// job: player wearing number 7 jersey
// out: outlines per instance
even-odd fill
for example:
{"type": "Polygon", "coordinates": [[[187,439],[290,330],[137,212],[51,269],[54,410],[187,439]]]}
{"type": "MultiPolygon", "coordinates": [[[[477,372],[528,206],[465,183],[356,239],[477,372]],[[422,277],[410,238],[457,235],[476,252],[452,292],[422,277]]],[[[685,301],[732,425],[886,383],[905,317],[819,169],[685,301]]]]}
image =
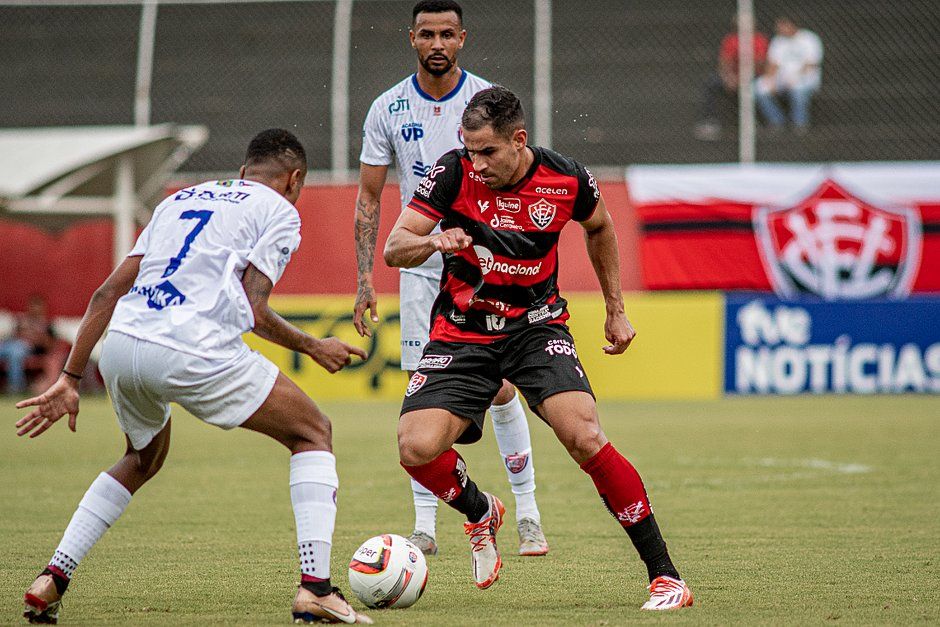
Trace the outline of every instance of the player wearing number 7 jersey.
{"type": "Polygon", "coordinates": [[[310,398],[261,355],[247,348],[240,336],[249,331],[292,350],[308,355],[327,370],[334,373],[366,353],[335,338],[315,339],[289,324],[269,308],[268,297],[300,243],[300,219],[296,208],[307,168],[304,148],[290,132],[273,129],[258,134],[250,144],[238,179],[208,182],[179,191],[162,202],[128,256],[94,294],[80,326],[79,333],[62,375],[43,395],[17,403],[18,408],[35,407],[17,423],[18,435],[38,436],[67,413],[74,432],[79,408],[78,382],[95,344],[111,322],[99,365],[127,444],[123,457],[95,479],[80,502],[50,562],[25,593],[25,617],[32,623],[56,623],[61,600],[79,563],[127,507],[133,494],[160,470],[170,445],[170,402],[176,402],[202,421],[227,429],[241,426],[270,436],[290,449],[290,489],[300,554],[301,580],[292,610],[296,622],[372,623],[368,617],[356,613],[330,581],[329,570],[338,483],[329,422],[310,398]]]}

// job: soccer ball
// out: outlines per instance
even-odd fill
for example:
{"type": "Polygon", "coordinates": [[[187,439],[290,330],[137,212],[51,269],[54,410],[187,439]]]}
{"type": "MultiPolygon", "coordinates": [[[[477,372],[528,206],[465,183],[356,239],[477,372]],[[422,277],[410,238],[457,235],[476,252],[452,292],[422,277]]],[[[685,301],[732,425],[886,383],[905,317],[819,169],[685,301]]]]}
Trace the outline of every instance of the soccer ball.
{"type": "Polygon", "coordinates": [[[414,604],[423,594],[428,579],[428,570],[425,558],[420,549],[404,537],[392,534],[385,534],[368,539],[362,544],[353,555],[348,569],[350,588],[365,605],[371,608],[405,608],[414,604]]]}

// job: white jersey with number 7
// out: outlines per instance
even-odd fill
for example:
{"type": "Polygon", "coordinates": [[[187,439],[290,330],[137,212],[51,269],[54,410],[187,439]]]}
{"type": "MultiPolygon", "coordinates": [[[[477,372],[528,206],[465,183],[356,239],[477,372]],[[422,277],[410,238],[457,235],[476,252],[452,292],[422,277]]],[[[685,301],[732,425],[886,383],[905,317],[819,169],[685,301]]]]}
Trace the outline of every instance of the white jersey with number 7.
{"type": "Polygon", "coordinates": [[[117,304],[110,326],[112,330],[177,350],[207,358],[225,360],[233,358],[249,350],[240,337],[254,327],[253,314],[240,280],[249,262],[276,284],[300,242],[300,217],[294,206],[272,189],[260,183],[241,180],[209,181],[181,190],[165,199],[156,209],[129,256],[142,256],[139,273],[133,287],[117,304]]]}

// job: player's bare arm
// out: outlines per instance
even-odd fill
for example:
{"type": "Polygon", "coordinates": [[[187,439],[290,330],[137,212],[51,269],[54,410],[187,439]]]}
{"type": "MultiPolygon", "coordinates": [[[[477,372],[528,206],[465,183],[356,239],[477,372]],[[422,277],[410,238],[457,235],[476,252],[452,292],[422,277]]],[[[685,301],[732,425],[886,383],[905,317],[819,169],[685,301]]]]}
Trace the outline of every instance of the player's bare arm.
{"type": "Polygon", "coordinates": [[[52,386],[42,395],[18,402],[16,408],[36,407],[16,423],[19,437],[28,434],[33,438],[43,433],[65,414],[69,414],[69,428],[75,432],[79,405],[78,385],[94,347],[107,328],[118,300],[130,290],[138,274],[141,256],[133,256],[125,259],[93,294],[80,324],[76,340],[71,350],[63,372],[52,386]]]}
{"type": "Polygon", "coordinates": [[[268,299],[273,288],[271,280],[253,265],[249,264],[242,279],[242,284],[252,308],[255,320],[254,333],[262,338],[289,349],[308,355],[317,363],[331,373],[335,373],[351,363],[351,356],[355,355],[363,359],[367,358],[367,352],[333,337],[321,340],[313,337],[290,324],[269,307],[268,299]]]}
{"type": "Polygon", "coordinates": [[[611,355],[622,354],[629,346],[636,334],[625,314],[620,279],[619,256],[616,231],[612,218],[607,210],[602,196],[593,214],[589,219],[581,223],[585,231],[585,239],[587,251],[604,296],[606,309],[605,336],[611,344],[602,348],[604,352],[611,355]]]}
{"type": "Polygon", "coordinates": [[[363,319],[366,309],[370,310],[372,323],[378,323],[377,302],[373,281],[374,257],[379,229],[381,194],[386,181],[388,166],[378,166],[361,163],[359,189],[356,202],[355,235],[357,263],[357,293],[354,308],[354,325],[360,336],[369,337],[372,333],[370,328],[364,323],[363,319]]]}
{"type": "Polygon", "coordinates": [[[412,209],[406,209],[401,215],[389,236],[384,249],[384,259],[389,266],[409,268],[421,265],[436,252],[451,253],[464,249],[472,244],[472,238],[459,228],[454,228],[432,235],[431,233],[438,222],[424,216],[412,209]]]}

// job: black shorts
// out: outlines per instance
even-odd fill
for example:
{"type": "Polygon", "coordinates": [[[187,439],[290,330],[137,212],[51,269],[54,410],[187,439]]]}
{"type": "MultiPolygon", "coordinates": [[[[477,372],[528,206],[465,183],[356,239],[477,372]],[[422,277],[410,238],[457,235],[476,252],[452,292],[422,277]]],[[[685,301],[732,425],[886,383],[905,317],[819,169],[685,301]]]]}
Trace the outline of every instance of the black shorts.
{"type": "Polygon", "coordinates": [[[593,395],[593,391],[575,350],[574,341],[566,326],[555,324],[545,324],[488,344],[481,344],[433,341],[427,344],[417,370],[409,382],[400,414],[422,409],[441,408],[472,422],[456,442],[464,445],[481,439],[485,413],[506,379],[518,388],[533,411],[538,415],[537,407],[550,396],[567,391],[582,391],[593,395]]]}

